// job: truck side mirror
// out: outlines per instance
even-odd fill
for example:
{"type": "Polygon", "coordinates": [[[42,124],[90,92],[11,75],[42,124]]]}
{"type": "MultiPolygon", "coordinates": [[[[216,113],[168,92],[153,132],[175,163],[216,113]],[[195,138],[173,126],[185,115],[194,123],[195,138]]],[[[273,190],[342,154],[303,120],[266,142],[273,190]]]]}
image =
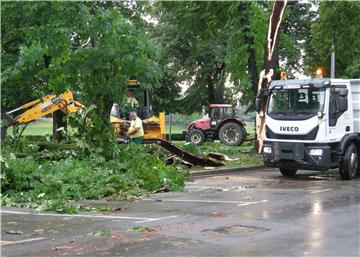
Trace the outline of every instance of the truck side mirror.
{"type": "Polygon", "coordinates": [[[258,114],[260,113],[261,105],[261,98],[256,98],[255,103],[255,109],[258,114]]]}

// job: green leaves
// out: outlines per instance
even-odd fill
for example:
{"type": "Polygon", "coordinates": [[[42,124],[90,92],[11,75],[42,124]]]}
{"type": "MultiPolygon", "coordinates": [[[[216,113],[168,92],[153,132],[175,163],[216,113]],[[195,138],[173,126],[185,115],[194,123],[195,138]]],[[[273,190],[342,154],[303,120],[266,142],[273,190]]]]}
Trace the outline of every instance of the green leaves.
{"type": "Polygon", "coordinates": [[[37,208],[42,211],[51,211],[73,213],[80,208],[70,202],[88,199],[124,199],[131,200],[145,195],[147,191],[151,192],[164,187],[173,191],[183,190],[186,173],[186,170],[179,170],[171,166],[166,166],[162,160],[146,146],[130,145],[132,146],[123,146],[122,152],[116,160],[107,160],[101,155],[93,153],[89,155],[81,150],[73,150],[68,152],[67,156],[63,156],[63,152],[58,152],[59,156],[45,152],[39,157],[17,158],[5,151],[1,160],[1,188],[5,205],[37,208]],[[70,152],[78,152],[75,156],[70,152]]]}
{"type": "MultiPolygon", "coordinates": [[[[145,86],[156,87],[162,74],[161,69],[157,62],[160,56],[159,48],[151,42],[141,28],[136,26],[129,21],[131,8],[134,12],[144,9],[145,4],[136,4],[132,7],[121,4],[109,4],[98,2],[74,2],[70,3],[54,2],[16,3],[8,2],[1,6],[3,15],[2,26],[3,33],[2,48],[2,59],[6,59],[2,67],[3,76],[2,85],[2,108],[6,110],[16,107],[41,95],[47,94],[49,90],[59,94],[68,89],[73,90],[85,105],[95,104],[97,108],[95,115],[99,117],[98,121],[107,124],[109,112],[113,102],[122,102],[127,85],[127,80],[135,78],[145,86]]],[[[136,25],[140,24],[139,20],[136,25]]]]}
{"type": "Polygon", "coordinates": [[[244,104],[252,100],[252,88],[249,84],[248,49],[254,48],[256,56],[259,60],[259,68],[262,64],[264,40],[266,36],[266,20],[266,15],[259,4],[254,2],[178,2],[174,3],[160,2],[155,6],[155,15],[159,22],[154,33],[154,37],[165,49],[164,61],[166,69],[164,73],[169,74],[164,81],[165,85],[178,83],[187,84],[191,87],[185,92],[185,97],[176,111],[190,113],[199,111],[210,103],[232,102],[232,93],[244,92],[244,104]],[[224,85],[228,77],[235,85],[231,90],[225,89],[224,85]],[[244,42],[245,34],[254,38],[253,42],[244,42]]]}
{"type": "Polygon", "coordinates": [[[319,67],[324,67],[326,72],[325,76],[329,76],[330,64],[330,57],[332,50],[332,46],[334,43],[336,54],[336,77],[350,77],[357,78],[360,74],[360,70],[358,65],[360,57],[360,40],[359,36],[360,30],[360,2],[321,2],[319,8],[319,18],[313,26],[312,31],[313,36],[311,41],[313,48],[313,59],[309,61],[313,68],[319,67]]]}

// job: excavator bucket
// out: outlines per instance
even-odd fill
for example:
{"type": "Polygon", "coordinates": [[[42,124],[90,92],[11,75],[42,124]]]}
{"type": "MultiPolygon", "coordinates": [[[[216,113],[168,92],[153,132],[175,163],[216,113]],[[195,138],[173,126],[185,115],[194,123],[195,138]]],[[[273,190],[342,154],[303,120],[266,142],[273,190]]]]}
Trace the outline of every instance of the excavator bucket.
{"type": "Polygon", "coordinates": [[[5,113],[1,113],[1,141],[4,141],[7,135],[7,129],[15,124],[16,124],[16,120],[12,118],[9,114],[5,113]]]}

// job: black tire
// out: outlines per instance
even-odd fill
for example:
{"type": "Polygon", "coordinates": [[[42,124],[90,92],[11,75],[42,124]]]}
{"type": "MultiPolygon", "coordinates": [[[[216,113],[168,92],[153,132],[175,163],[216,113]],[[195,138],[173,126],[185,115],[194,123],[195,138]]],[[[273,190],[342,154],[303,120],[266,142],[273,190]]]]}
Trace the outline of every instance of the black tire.
{"type": "Polygon", "coordinates": [[[242,144],[245,141],[246,137],[246,131],[244,127],[244,126],[234,122],[228,122],[220,128],[219,133],[219,138],[221,143],[228,146],[238,146],[242,144]]]}
{"type": "Polygon", "coordinates": [[[294,177],[297,171],[297,169],[291,168],[279,168],[280,171],[283,176],[290,177],[294,177]]]}
{"type": "Polygon", "coordinates": [[[350,180],[356,177],[359,173],[360,166],[359,163],[359,157],[357,149],[355,145],[354,144],[350,144],[345,153],[344,157],[342,161],[339,169],[340,173],[340,177],[344,180],[350,180]]]}
{"type": "Polygon", "coordinates": [[[205,135],[203,131],[199,129],[194,128],[189,130],[186,136],[186,141],[192,143],[193,145],[200,146],[205,142],[205,135]]]}

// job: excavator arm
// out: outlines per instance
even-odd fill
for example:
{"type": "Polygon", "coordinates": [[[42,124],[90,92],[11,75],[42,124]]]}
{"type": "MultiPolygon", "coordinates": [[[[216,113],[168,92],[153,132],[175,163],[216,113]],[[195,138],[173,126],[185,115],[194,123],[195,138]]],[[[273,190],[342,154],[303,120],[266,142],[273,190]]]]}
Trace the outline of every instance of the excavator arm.
{"type": "Polygon", "coordinates": [[[38,99],[25,104],[19,107],[4,114],[1,114],[1,118],[3,122],[2,131],[2,138],[3,140],[3,135],[8,127],[21,124],[26,124],[36,119],[59,110],[63,111],[65,113],[74,113],[80,110],[85,108],[85,106],[79,102],[74,100],[73,94],[69,89],[62,94],[58,95],[54,95],[50,94],[38,99]],[[9,115],[21,111],[25,111],[18,115],[13,118],[9,115]]]}
{"type": "Polygon", "coordinates": [[[272,11],[269,22],[267,41],[266,48],[266,60],[264,70],[261,71],[259,78],[258,86],[258,90],[256,98],[256,139],[255,144],[257,152],[261,154],[263,147],[263,138],[265,122],[265,117],[266,105],[269,93],[267,89],[271,81],[274,74],[273,60],[273,56],[278,37],[279,30],[284,13],[287,2],[287,0],[283,0],[281,1],[274,1],[272,11]]]}

